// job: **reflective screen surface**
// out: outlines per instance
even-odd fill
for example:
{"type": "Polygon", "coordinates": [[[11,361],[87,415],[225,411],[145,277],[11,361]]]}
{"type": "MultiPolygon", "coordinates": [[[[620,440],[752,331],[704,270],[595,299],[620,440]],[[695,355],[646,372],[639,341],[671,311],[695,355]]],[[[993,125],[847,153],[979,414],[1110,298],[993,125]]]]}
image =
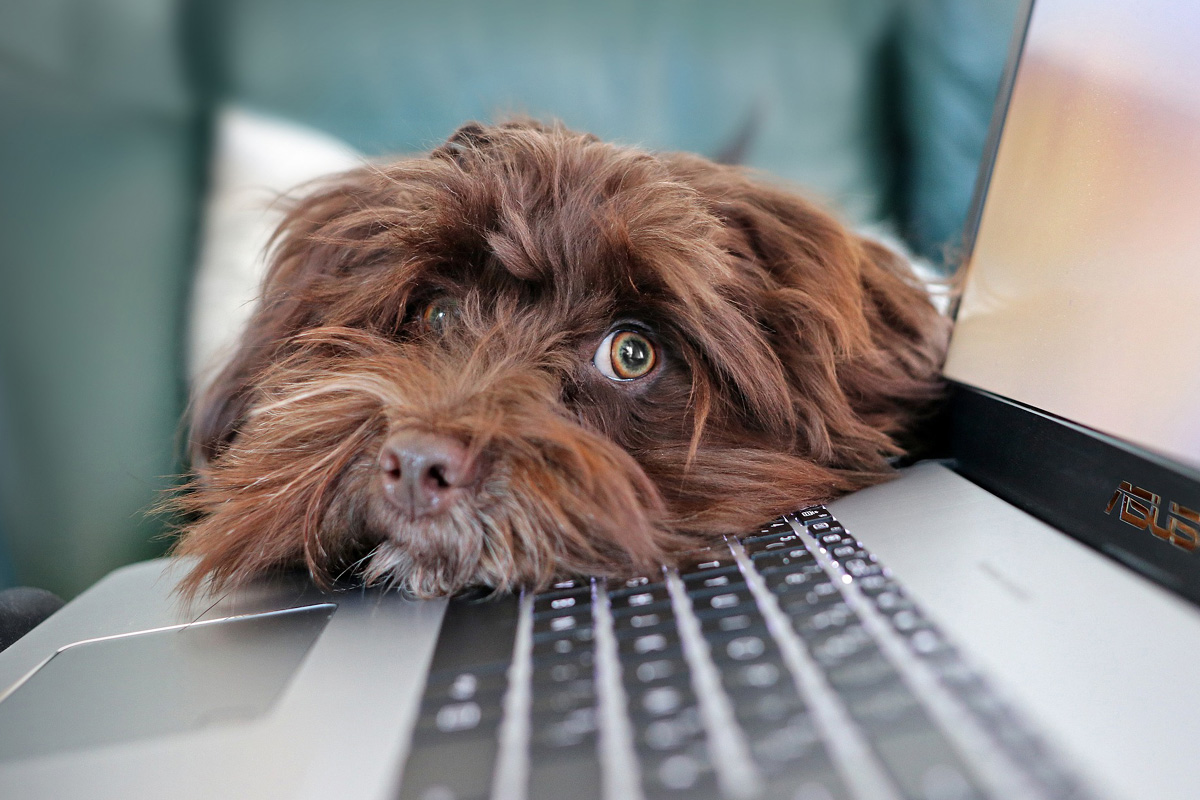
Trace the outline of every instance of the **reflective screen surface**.
{"type": "Polygon", "coordinates": [[[1188,0],[1056,0],[1035,4],[970,261],[968,278],[946,367],[949,377],[1072,420],[1196,468],[1200,467],[1200,2],[1188,0]]]}

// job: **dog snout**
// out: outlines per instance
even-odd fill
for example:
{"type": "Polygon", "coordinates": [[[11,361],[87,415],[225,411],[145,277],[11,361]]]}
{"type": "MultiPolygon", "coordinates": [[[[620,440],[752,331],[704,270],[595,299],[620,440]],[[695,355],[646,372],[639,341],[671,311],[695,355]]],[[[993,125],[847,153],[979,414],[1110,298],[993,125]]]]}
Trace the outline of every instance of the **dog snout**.
{"type": "Polygon", "coordinates": [[[384,442],[379,455],[380,478],[385,495],[398,509],[414,516],[428,515],[439,511],[465,488],[474,482],[478,472],[477,463],[465,445],[454,437],[418,430],[403,430],[393,434],[384,442]]]}

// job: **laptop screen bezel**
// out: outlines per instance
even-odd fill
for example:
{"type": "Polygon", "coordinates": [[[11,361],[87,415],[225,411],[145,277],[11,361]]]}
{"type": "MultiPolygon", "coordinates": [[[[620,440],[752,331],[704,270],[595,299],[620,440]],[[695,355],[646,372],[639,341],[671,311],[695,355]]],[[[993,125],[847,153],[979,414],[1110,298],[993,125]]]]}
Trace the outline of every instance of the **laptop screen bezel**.
{"type": "MultiPolygon", "coordinates": [[[[1128,442],[967,383],[949,380],[949,423],[951,452],[957,471],[1000,497],[1079,540],[1115,558],[1146,577],[1196,603],[1200,603],[1200,525],[1172,511],[1200,509],[1200,471],[1128,442]]],[[[1036,0],[1023,0],[999,90],[963,235],[965,264],[970,264],[998,151],[1036,0]]]]}

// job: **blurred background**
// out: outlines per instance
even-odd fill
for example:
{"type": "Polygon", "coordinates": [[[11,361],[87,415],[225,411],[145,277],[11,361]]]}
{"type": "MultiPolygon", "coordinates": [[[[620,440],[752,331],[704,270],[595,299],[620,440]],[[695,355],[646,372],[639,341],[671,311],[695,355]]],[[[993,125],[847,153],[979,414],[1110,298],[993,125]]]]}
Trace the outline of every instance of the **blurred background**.
{"type": "Polygon", "coordinates": [[[231,108],[304,126],[369,156],[428,150],[466,120],[525,113],[647,148],[689,150],[712,156],[737,150],[742,162],[798,184],[854,224],[891,230],[915,253],[946,269],[954,260],[1019,0],[621,0],[608,2],[337,0],[0,0],[0,587],[31,584],[71,597],[117,566],[162,553],[167,520],[146,512],[183,470],[180,419],[186,403],[189,312],[204,238],[222,122],[231,108]]]}

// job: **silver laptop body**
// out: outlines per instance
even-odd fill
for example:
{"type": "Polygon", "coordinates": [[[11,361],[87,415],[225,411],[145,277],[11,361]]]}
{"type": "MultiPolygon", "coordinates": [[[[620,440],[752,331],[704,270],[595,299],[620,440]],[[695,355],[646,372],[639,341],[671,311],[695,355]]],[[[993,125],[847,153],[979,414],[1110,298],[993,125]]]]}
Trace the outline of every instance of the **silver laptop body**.
{"type": "Polygon", "coordinates": [[[732,539],[688,568],[639,586],[568,585],[477,613],[457,601],[415,602],[370,590],[321,595],[296,578],[263,583],[227,598],[184,606],[172,594],[179,566],[156,560],[115,571],[0,655],[0,798],[358,798],[681,797],[894,798],[1048,797],[1200,798],[1191,747],[1200,737],[1200,686],[1189,670],[1200,661],[1200,574],[1195,565],[1200,503],[1199,304],[1200,207],[1200,13],[1173,2],[1038,0],[1015,43],[973,214],[970,271],[946,371],[954,387],[951,459],[917,464],[887,483],[732,539]],[[930,738],[858,724],[886,694],[845,692],[824,657],[853,638],[820,631],[850,614],[907,696],[915,697],[955,757],[950,767],[927,755],[930,738]],[[582,667],[594,701],[543,727],[542,657],[554,675],[582,667]],[[812,727],[762,728],[770,709],[746,710],[757,690],[777,679],[786,683],[812,727]],[[838,600],[798,623],[785,582],[817,574],[838,600]],[[760,637],[740,634],[717,602],[739,603],[739,593],[758,606],[760,637]],[[684,683],[659,683],[659,647],[688,668],[684,683]],[[582,743],[591,757],[547,759],[548,747],[582,743]],[[668,749],[688,719],[696,726],[692,748],[668,749]],[[777,653],[775,673],[753,659],[764,644],[777,653]],[[811,571],[788,573],[781,542],[811,571]],[[502,664],[503,669],[465,669],[471,658],[502,664]],[[721,593],[730,574],[744,589],[721,593]],[[666,635],[656,614],[676,620],[666,635]]]}

